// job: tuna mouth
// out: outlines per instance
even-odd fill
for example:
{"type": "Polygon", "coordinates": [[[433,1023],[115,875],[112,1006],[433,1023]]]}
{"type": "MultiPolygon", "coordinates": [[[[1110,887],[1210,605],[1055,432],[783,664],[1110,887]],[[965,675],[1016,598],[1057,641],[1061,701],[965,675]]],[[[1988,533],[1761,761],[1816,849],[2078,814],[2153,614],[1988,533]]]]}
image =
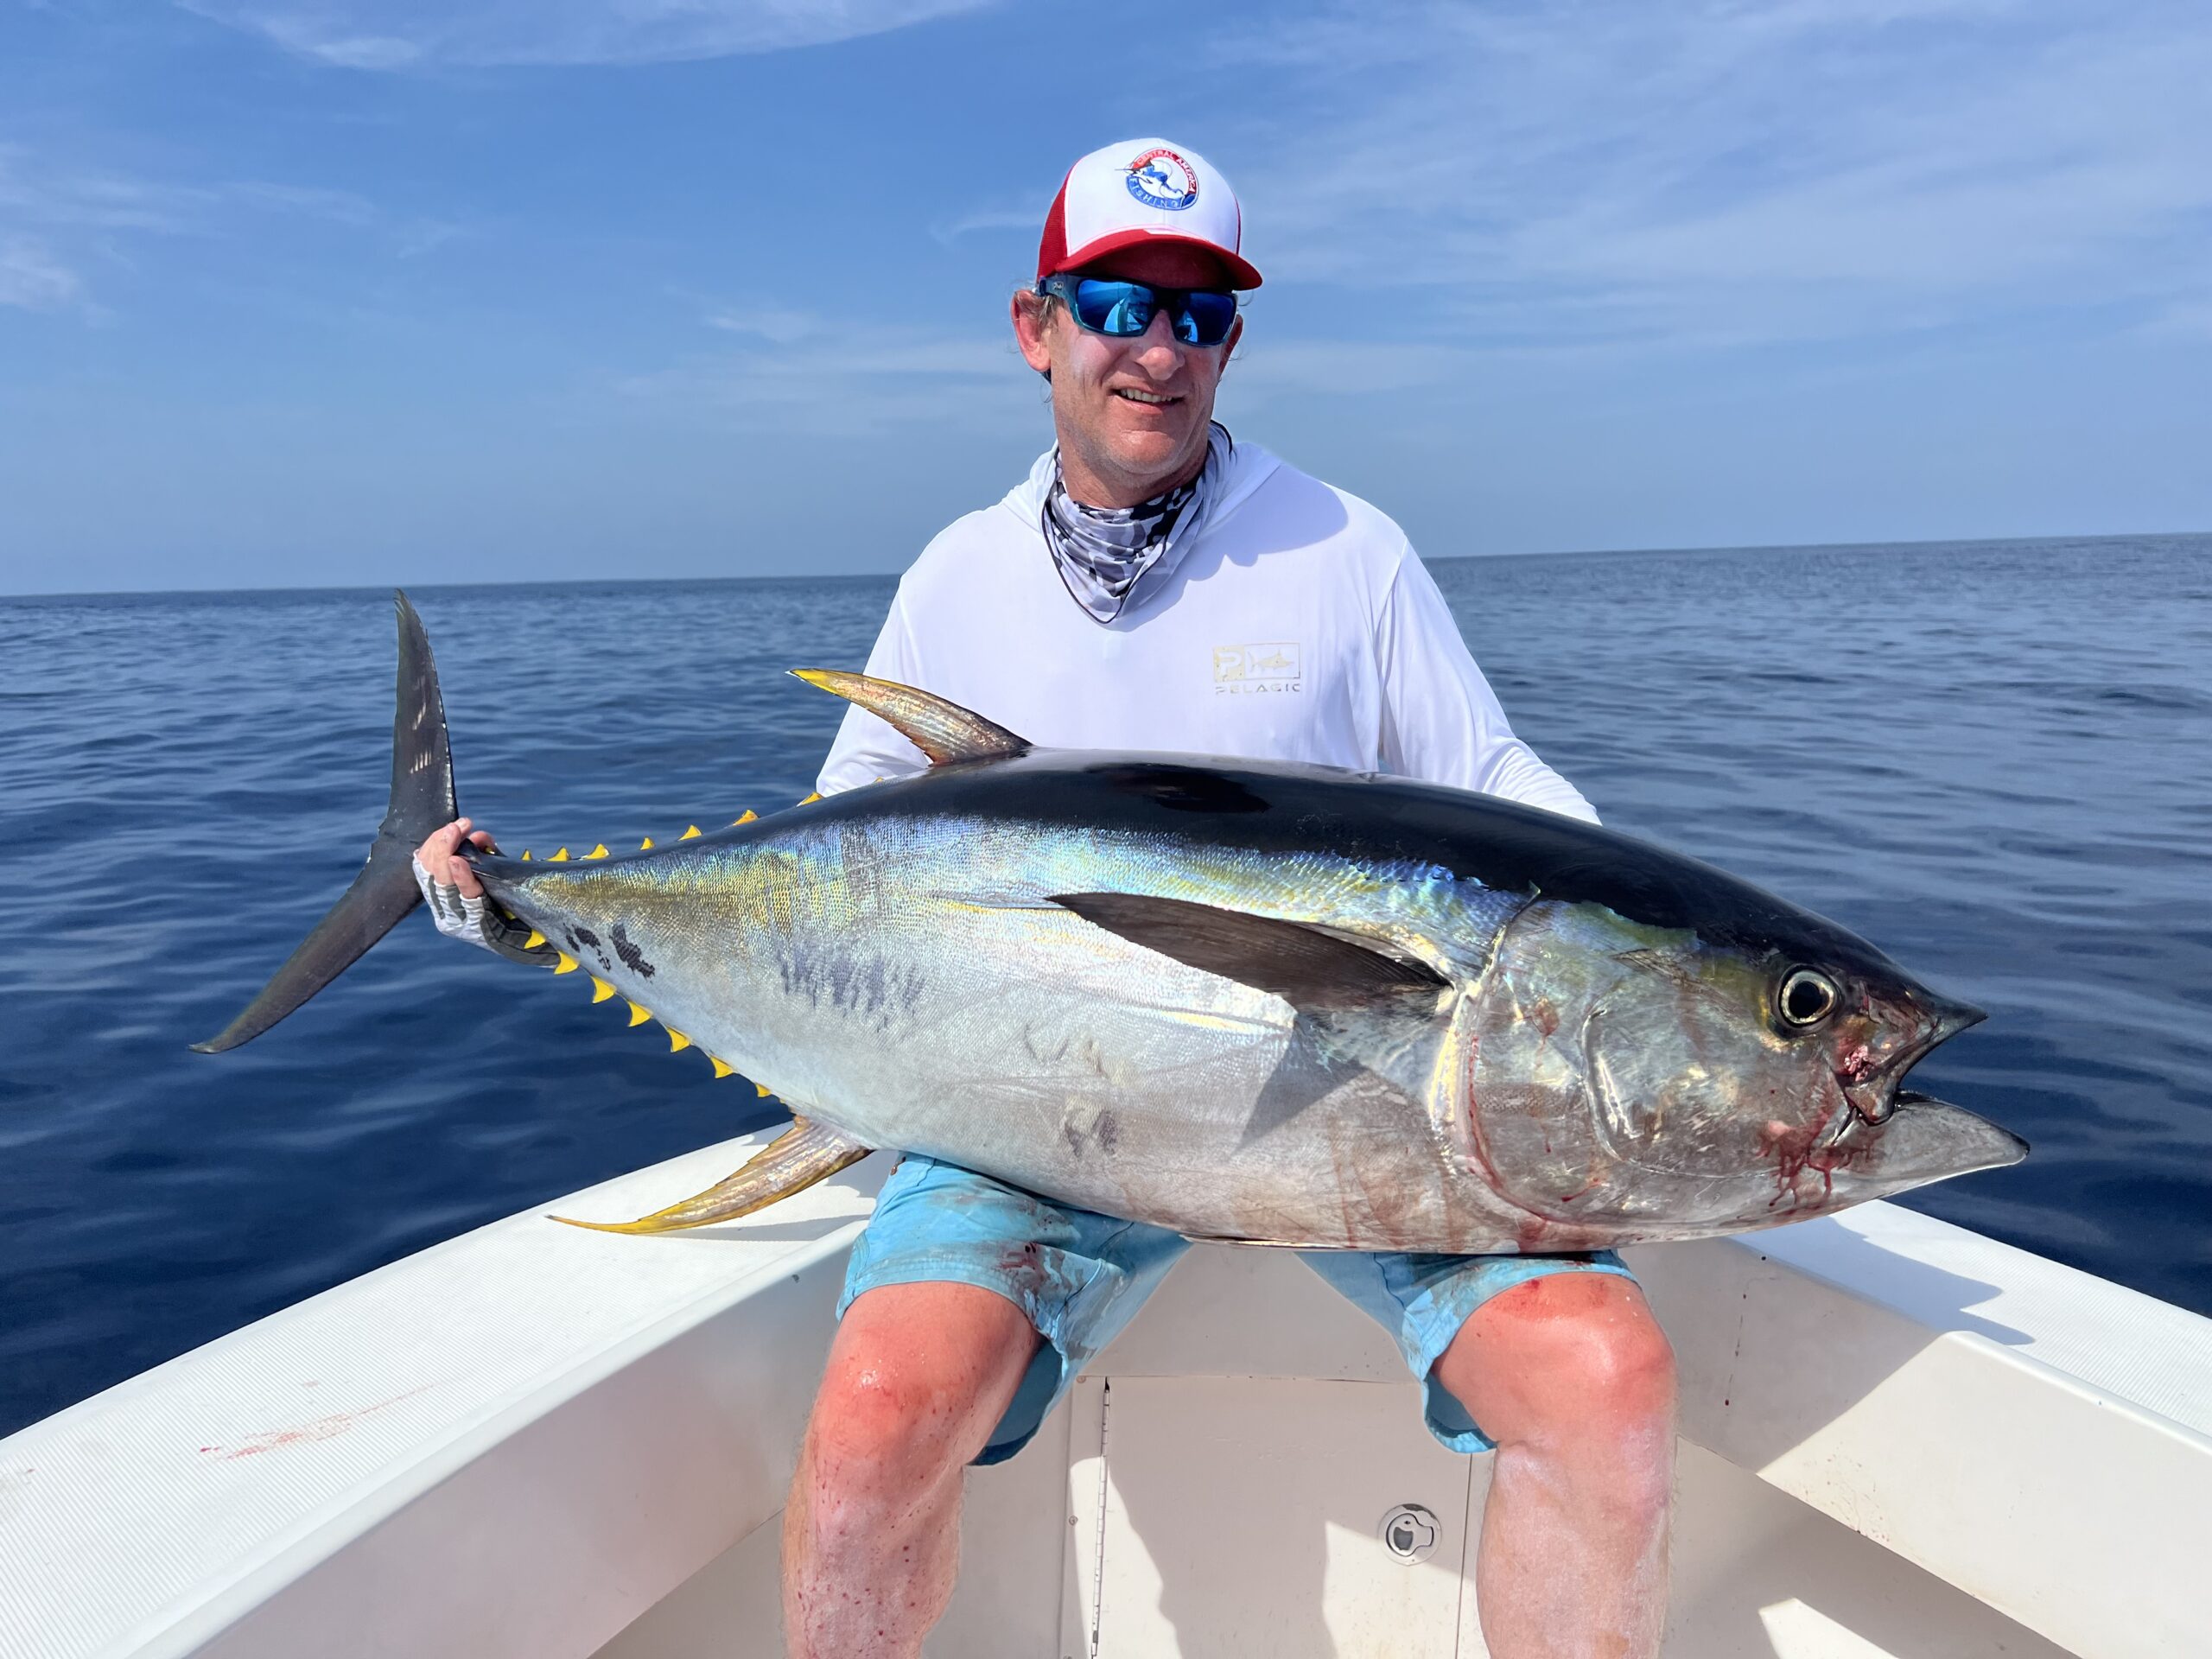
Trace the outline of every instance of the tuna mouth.
{"type": "Polygon", "coordinates": [[[1877,1062],[1863,1045],[1846,1056],[1834,1074],[1858,1120],[1874,1128],[1885,1124],[1900,1107],[1939,1103],[1929,1096],[1902,1087],[1906,1074],[1932,1050],[1957,1033],[1987,1018],[1983,1011],[1967,1004],[1929,997],[1915,1006],[1910,1033],[1891,1052],[1877,1062]]]}
{"type": "Polygon", "coordinates": [[[1953,1176],[2017,1164],[2029,1154],[2028,1143],[2008,1130],[1971,1112],[1915,1090],[1898,1090],[1893,1097],[1894,1118],[1879,1134],[1868,1133],[1855,1113],[1838,1114],[1844,1129],[1826,1154],[1835,1165],[1834,1179],[1847,1203],[1887,1196],[1953,1176]]]}
{"type": "Polygon", "coordinates": [[[1889,1120],[1909,1091],[1902,1090],[1896,1073],[1855,1082],[1849,1080],[1846,1073],[1839,1072],[1838,1077],[1856,1119],[1871,1127],[1879,1127],[1889,1120]]]}

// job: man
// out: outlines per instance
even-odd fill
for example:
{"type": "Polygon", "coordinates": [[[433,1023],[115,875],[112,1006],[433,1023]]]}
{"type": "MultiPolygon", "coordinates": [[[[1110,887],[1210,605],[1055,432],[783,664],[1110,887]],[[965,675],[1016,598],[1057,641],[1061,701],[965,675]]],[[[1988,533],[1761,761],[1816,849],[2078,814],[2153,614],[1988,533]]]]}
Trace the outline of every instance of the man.
{"type": "MultiPolygon", "coordinates": [[[[1003,501],[949,526],[905,575],[868,671],[931,690],[1051,747],[1194,752],[1393,771],[1592,817],[1583,798],[1516,739],[1403,532],[1374,508],[1230,437],[1211,420],[1217,383],[1243,331],[1233,294],[1262,280],[1240,254],[1240,210],[1224,180],[1192,151],[1161,140],[1101,149],[1071,168],[1045,223],[1035,288],[1013,297],[1010,321],[1025,361],[1050,381],[1057,444],[1003,501]]],[[[842,1315],[785,1513],[785,1639],[793,1659],[883,1659],[915,1655],[953,1590],[963,1469],[1018,1452],[1077,1373],[1121,1330],[1185,1245],[1178,1236],[1062,1206],[964,1170],[910,1156],[891,1175],[849,1264],[842,1315]]],[[[1476,1570],[1482,1625],[1495,1659],[1630,1659],[1658,1651],[1674,1440],[1672,1356],[1635,1285],[1613,1257],[1457,1257],[1315,1251],[1305,1259],[1395,1336],[1424,1391],[1427,1426],[1447,1446],[1497,1452],[1476,1570]]],[[[849,710],[817,785],[824,795],[922,767],[922,756],[874,715],[849,710]]],[[[432,836],[418,855],[440,925],[456,931],[482,909],[456,848],[467,820],[432,836]]]]}

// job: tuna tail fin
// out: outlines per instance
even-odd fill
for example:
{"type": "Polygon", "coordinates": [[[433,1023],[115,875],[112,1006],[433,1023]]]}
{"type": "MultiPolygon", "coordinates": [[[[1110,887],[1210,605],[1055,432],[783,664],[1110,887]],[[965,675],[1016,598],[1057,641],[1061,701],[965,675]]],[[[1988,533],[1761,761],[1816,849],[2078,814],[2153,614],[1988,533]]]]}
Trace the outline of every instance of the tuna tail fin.
{"type": "Polygon", "coordinates": [[[399,643],[389,806],[363,868],[353,883],[247,1007],[217,1036],[191,1046],[196,1052],[220,1052],[247,1042],[282,1020],[336,978],[422,900],[411,868],[412,851],[429,834],[457,817],[448,734],[434,660],[423,625],[403,591],[395,594],[399,643]]]}

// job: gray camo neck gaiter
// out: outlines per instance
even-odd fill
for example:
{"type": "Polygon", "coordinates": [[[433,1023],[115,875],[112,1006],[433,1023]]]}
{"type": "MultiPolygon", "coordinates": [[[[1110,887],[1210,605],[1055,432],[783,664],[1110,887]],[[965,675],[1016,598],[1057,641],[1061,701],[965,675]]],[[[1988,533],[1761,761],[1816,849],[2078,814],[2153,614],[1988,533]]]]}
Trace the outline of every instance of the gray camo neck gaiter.
{"type": "Polygon", "coordinates": [[[1207,460],[1195,480],[1129,508],[1095,508],[1076,501],[1065,492],[1057,448],[1054,454],[1054,476],[1040,514],[1040,528],[1069,594],[1096,623],[1109,625],[1121,614],[1139,582],[1155,569],[1164,577],[1195,536],[1222,479],[1234,442],[1226,429],[1216,422],[1211,428],[1207,460]]]}

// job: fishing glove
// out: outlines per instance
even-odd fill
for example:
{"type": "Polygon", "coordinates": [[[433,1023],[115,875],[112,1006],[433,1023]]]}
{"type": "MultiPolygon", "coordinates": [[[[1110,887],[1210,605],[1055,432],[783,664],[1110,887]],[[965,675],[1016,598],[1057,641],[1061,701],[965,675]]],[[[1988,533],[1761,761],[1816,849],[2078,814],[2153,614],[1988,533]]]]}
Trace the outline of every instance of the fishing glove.
{"type": "Polygon", "coordinates": [[[557,958],[557,953],[546,944],[531,948],[524,944],[531,931],[490,904],[483,895],[466,896],[456,885],[435,880],[417,858],[410,858],[416,880],[439,931],[486,948],[514,961],[545,965],[557,958]]]}

